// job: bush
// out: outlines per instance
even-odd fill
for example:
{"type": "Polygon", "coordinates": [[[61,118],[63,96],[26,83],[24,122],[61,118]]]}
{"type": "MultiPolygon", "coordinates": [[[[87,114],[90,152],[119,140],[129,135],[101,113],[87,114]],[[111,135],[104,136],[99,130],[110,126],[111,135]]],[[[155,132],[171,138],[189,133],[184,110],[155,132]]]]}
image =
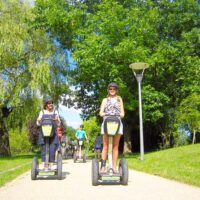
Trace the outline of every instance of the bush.
{"type": "Polygon", "coordinates": [[[27,130],[23,129],[22,130],[18,129],[11,129],[9,132],[10,146],[12,155],[14,155],[24,153],[31,152],[32,150],[32,145],[31,145],[27,136],[27,130]]]}
{"type": "Polygon", "coordinates": [[[189,136],[188,132],[184,131],[178,131],[174,133],[174,146],[181,146],[186,145],[190,143],[190,134],[189,136]]]}
{"type": "Polygon", "coordinates": [[[29,140],[33,146],[36,146],[37,144],[37,142],[39,134],[40,129],[36,124],[36,119],[32,120],[30,120],[28,124],[28,132],[29,140]]]}

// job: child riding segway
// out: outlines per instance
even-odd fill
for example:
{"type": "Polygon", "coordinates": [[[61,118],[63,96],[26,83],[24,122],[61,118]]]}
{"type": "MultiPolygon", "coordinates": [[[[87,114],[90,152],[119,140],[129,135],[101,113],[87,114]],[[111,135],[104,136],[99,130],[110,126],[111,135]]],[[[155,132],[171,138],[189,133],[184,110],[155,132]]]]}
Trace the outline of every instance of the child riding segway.
{"type": "Polygon", "coordinates": [[[60,120],[58,114],[53,108],[53,101],[49,98],[47,98],[44,103],[44,109],[41,111],[37,120],[37,125],[41,127],[41,131],[39,135],[39,142],[38,142],[41,146],[42,168],[39,164],[38,158],[34,156],[32,163],[31,178],[32,180],[36,180],[38,176],[57,175],[58,180],[62,179],[62,157],[60,151],[58,152],[57,157],[57,162],[55,165],[55,154],[59,144],[58,138],[55,130],[56,126],[60,124],[60,120]]]}

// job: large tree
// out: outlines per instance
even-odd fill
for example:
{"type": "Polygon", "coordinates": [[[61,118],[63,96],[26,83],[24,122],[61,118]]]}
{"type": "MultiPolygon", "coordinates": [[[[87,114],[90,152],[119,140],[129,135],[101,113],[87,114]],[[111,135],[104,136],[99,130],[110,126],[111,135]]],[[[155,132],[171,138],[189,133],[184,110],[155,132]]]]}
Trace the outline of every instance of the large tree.
{"type": "Polygon", "coordinates": [[[199,93],[199,49],[200,44],[199,39],[199,6],[198,2],[194,0],[179,1],[170,1],[166,0],[156,1],[151,0],[143,1],[110,0],[96,1],[59,1],[55,0],[51,1],[38,0],[37,10],[40,14],[44,10],[41,20],[41,24],[47,27],[49,32],[60,41],[61,45],[71,51],[73,58],[76,62],[76,66],[71,74],[72,82],[76,87],[76,99],[79,108],[83,110],[84,117],[88,117],[97,114],[101,100],[106,96],[106,87],[109,82],[114,81],[118,83],[120,88],[120,94],[124,100],[126,112],[125,125],[125,141],[133,140],[134,146],[137,135],[134,131],[138,131],[138,103],[136,82],[131,71],[128,67],[131,62],[147,62],[151,65],[144,77],[143,86],[143,103],[145,124],[144,128],[149,130],[145,132],[145,146],[151,148],[157,147],[163,143],[162,137],[171,137],[173,133],[174,114],[177,107],[184,98],[190,94],[195,92],[199,93]]]}
{"type": "Polygon", "coordinates": [[[55,42],[54,43],[49,38],[47,33],[42,29],[37,27],[34,22],[35,16],[30,5],[17,0],[12,1],[1,1],[0,6],[0,55],[0,86],[1,90],[0,99],[0,155],[10,155],[9,139],[8,130],[9,126],[19,126],[26,122],[37,113],[41,102],[41,97],[46,94],[50,95],[57,101],[59,94],[66,91],[66,81],[64,77],[66,73],[63,69],[66,65],[61,58],[55,42]]]}
{"type": "Polygon", "coordinates": [[[86,21],[78,31],[74,41],[73,50],[73,57],[77,62],[77,67],[74,71],[73,77],[77,85],[79,106],[83,109],[86,115],[97,111],[101,100],[106,94],[106,86],[111,81],[116,81],[120,87],[120,94],[124,99],[126,112],[137,110],[137,91],[136,82],[133,78],[132,72],[128,68],[129,64],[133,62],[143,61],[150,63],[150,69],[145,73],[143,92],[144,116],[149,132],[146,131],[146,138],[153,138],[147,141],[150,145],[155,140],[154,147],[160,144],[159,138],[164,134],[171,134],[171,125],[167,122],[173,122],[174,115],[169,114],[171,110],[175,110],[180,101],[189,94],[195,92],[199,92],[199,80],[198,75],[199,61],[199,4],[195,1],[150,1],[126,3],[126,1],[112,1],[102,1],[93,14],[87,15],[86,21]],[[152,133],[157,135],[155,138],[152,133]]]}

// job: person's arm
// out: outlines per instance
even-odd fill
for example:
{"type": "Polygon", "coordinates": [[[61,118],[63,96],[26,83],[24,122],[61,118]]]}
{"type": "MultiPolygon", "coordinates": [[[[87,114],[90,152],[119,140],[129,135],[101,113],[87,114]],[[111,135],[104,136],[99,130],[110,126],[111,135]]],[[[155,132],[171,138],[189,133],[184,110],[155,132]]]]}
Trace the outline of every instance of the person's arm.
{"type": "Polygon", "coordinates": [[[120,112],[120,117],[123,118],[125,114],[124,109],[123,101],[121,97],[120,98],[120,105],[121,103],[120,109],[121,107],[120,112]]]}
{"type": "Polygon", "coordinates": [[[78,129],[75,134],[75,136],[78,140],[78,129]]]}
{"type": "Polygon", "coordinates": [[[104,98],[101,104],[100,111],[99,115],[102,117],[106,116],[105,115],[104,109],[105,111],[106,98],[104,98]]]}
{"type": "Polygon", "coordinates": [[[58,111],[55,112],[56,116],[55,118],[57,126],[60,126],[61,124],[61,120],[59,116],[58,111]]]}
{"type": "Polygon", "coordinates": [[[85,133],[85,137],[88,142],[88,138],[86,132],[85,133]]]}
{"type": "Polygon", "coordinates": [[[44,112],[40,111],[39,115],[36,121],[37,126],[40,126],[41,125],[41,121],[43,113],[44,112]]]}

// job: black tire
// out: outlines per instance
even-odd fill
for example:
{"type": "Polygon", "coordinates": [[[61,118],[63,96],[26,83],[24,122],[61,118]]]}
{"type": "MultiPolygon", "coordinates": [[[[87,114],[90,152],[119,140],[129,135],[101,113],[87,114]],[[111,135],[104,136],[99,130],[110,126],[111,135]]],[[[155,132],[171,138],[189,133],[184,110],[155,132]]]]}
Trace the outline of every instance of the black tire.
{"type": "Polygon", "coordinates": [[[97,159],[93,159],[92,162],[92,184],[93,186],[97,186],[98,185],[99,173],[99,163],[97,159]]]}
{"type": "Polygon", "coordinates": [[[38,162],[38,158],[36,157],[34,157],[32,161],[31,177],[32,180],[36,180],[37,176],[38,172],[37,174],[38,162]]]}
{"type": "Polygon", "coordinates": [[[61,148],[61,154],[63,159],[66,159],[66,150],[63,148],[61,148]]]}
{"type": "Polygon", "coordinates": [[[119,170],[121,175],[120,180],[122,185],[127,185],[128,183],[129,172],[128,169],[128,164],[126,160],[127,159],[124,159],[120,160],[119,166],[119,170]]]}
{"type": "Polygon", "coordinates": [[[75,163],[77,159],[77,153],[75,151],[73,157],[74,163],[75,163]]]}
{"type": "Polygon", "coordinates": [[[86,155],[84,153],[83,158],[83,162],[86,163],[86,155]]]}
{"type": "Polygon", "coordinates": [[[57,176],[58,180],[62,180],[62,157],[61,153],[58,153],[57,158],[57,176]]]}

